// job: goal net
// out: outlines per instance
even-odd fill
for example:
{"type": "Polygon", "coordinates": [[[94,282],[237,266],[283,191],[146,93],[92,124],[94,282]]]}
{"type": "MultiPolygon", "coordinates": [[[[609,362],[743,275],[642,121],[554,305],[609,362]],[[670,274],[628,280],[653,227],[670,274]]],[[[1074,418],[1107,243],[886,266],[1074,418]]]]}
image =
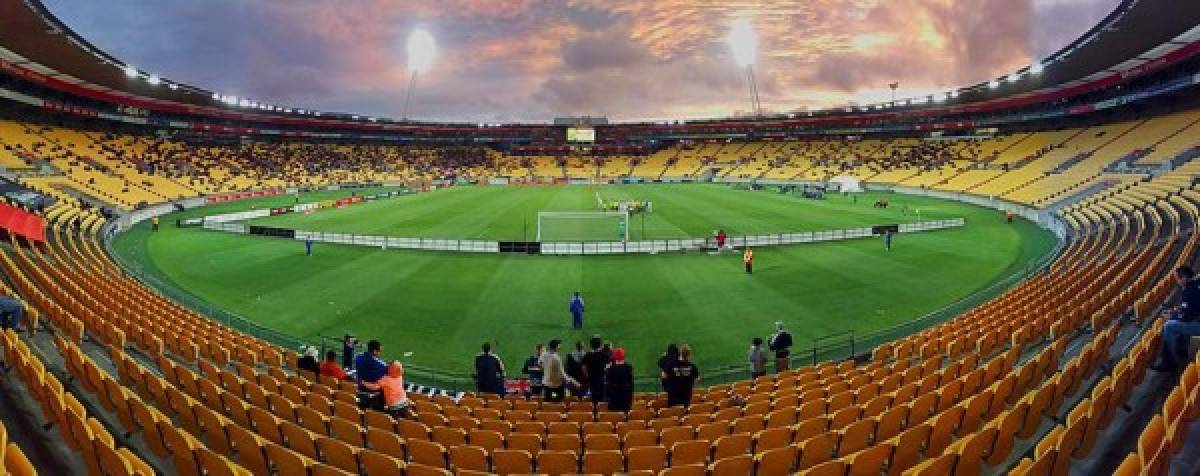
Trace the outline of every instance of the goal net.
{"type": "Polygon", "coordinates": [[[628,241],[629,235],[629,215],[627,211],[561,212],[544,211],[538,213],[537,232],[537,241],[553,242],[559,241],[628,241]]]}

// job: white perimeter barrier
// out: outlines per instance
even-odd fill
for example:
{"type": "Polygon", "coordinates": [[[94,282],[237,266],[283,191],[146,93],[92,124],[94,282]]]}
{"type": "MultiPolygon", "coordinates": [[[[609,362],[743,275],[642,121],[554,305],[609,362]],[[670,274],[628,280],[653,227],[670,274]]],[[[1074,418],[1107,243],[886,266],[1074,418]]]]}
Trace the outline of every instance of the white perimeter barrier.
{"type": "MultiPolygon", "coordinates": [[[[541,242],[541,254],[562,255],[618,254],[629,253],[651,253],[705,250],[715,248],[715,241],[711,238],[693,238],[687,239],[646,240],[623,242],[541,242]]],[[[766,235],[736,236],[729,237],[727,245],[735,247],[751,247],[774,246],[868,238],[874,236],[871,227],[787,233],[766,235]]],[[[937,230],[965,226],[965,219],[961,218],[926,221],[899,224],[899,233],[908,233],[937,230]]]]}
{"type": "MultiPolygon", "coordinates": [[[[424,238],[413,238],[296,230],[294,235],[297,240],[383,248],[480,253],[500,253],[500,242],[487,240],[467,240],[424,238]]],[[[539,253],[549,255],[585,255],[651,253],[707,250],[715,247],[715,241],[711,237],[675,239],[601,242],[541,242],[539,253]]],[[[747,236],[730,236],[726,245],[734,247],[753,247],[776,246],[868,238],[874,236],[871,227],[747,236]]],[[[899,233],[910,233],[937,230],[965,226],[965,218],[942,219],[899,224],[899,233]]],[[[247,224],[210,220],[204,220],[203,229],[243,234],[249,231],[247,224]]]]}

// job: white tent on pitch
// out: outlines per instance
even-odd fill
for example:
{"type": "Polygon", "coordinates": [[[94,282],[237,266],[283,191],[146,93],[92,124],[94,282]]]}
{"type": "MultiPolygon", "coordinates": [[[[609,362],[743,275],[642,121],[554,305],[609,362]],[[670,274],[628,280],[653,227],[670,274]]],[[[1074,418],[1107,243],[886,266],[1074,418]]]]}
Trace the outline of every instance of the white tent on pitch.
{"type": "Polygon", "coordinates": [[[855,177],[845,176],[838,176],[830,180],[829,183],[838,187],[838,191],[843,192],[848,192],[859,193],[864,192],[861,181],[855,177]]]}

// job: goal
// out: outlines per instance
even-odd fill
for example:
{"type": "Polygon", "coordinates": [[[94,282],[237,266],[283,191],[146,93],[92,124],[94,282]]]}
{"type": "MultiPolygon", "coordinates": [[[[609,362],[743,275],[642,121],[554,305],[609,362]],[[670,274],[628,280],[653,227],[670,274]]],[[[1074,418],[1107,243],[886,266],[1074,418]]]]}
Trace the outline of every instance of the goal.
{"type": "Polygon", "coordinates": [[[572,212],[560,211],[540,211],[537,217],[537,241],[555,242],[570,241],[629,241],[629,215],[627,211],[576,211],[572,212]]]}

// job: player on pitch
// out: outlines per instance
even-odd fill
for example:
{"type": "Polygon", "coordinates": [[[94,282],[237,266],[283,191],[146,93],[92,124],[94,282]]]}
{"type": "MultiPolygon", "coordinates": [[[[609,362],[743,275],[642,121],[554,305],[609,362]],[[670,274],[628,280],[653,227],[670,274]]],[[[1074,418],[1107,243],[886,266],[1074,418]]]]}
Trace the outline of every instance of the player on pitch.
{"type": "Polygon", "coordinates": [[[751,248],[747,246],[744,251],[743,256],[743,260],[746,274],[752,274],[753,262],[753,252],[751,248]]]}

